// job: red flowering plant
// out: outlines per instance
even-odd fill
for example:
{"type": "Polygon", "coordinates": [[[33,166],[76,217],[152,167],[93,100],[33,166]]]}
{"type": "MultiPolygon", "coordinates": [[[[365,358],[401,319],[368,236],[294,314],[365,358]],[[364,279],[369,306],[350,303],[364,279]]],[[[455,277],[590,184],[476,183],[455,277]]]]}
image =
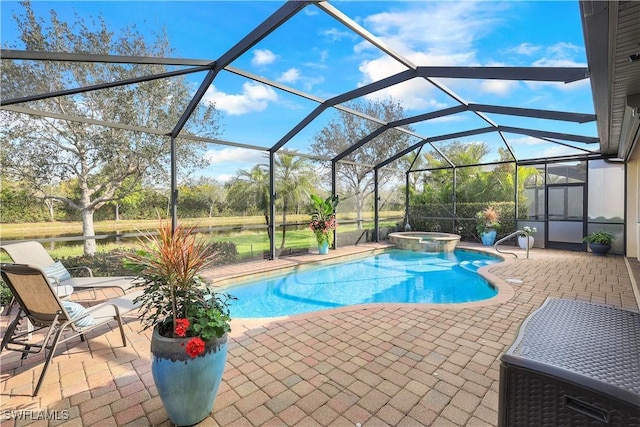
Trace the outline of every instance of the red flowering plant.
{"type": "Polygon", "coordinates": [[[186,228],[179,224],[174,231],[169,223],[161,223],[157,234],[147,235],[139,239],[140,247],[133,252],[125,254],[124,266],[137,274],[136,282],[137,286],[143,287],[143,293],[133,302],[140,302],[142,310],[139,317],[145,328],[156,327],[160,335],[166,337],[191,337],[184,349],[193,359],[205,351],[205,342],[215,338],[220,338],[230,331],[229,301],[235,298],[227,294],[213,292],[198,273],[212,266],[218,254],[205,239],[196,234],[195,227],[186,228]]]}
{"type": "Polygon", "coordinates": [[[337,196],[331,196],[325,199],[323,199],[316,195],[312,194],[310,196],[313,210],[311,214],[311,220],[308,227],[313,231],[319,245],[326,240],[331,247],[333,240],[333,230],[337,228],[337,223],[335,215],[335,210],[337,206],[338,202],[337,196]]]}

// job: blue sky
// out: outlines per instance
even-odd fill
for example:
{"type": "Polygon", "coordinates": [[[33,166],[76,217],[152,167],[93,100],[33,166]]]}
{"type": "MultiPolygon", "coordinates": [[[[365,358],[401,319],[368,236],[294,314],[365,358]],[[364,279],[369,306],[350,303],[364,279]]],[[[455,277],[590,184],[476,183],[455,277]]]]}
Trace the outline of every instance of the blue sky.
{"type": "MultiPolygon", "coordinates": [[[[462,66],[587,66],[577,1],[414,1],[410,2],[360,1],[335,1],[332,5],[417,65],[462,66]]],[[[309,6],[234,62],[233,66],[316,96],[325,99],[403,70],[402,66],[315,6],[309,6]]],[[[152,34],[165,27],[177,57],[215,60],[279,7],[284,2],[266,1],[204,1],[188,2],[166,1],[65,2],[37,1],[32,4],[39,17],[54,9],[62,20],[72,20],[74,12],[83,17],[102,15],[113,30],[134,24],[144,34],[152,34]]],[[[233,74],[222,71],[205,96],[206,102],[214,102],[222,114],[225,140],[266,147],[273,145],[318,104],[233,74]]],[[[593,108],[588,79],[572,84],[438,79],[468,102],[591,113],[593,108]]],[[[401,103],[410,116],[455,105],[448,97],[421,79],[414,80],[374,94],[370,98],[392,97],[401,103]]],[[[232,147],[215,146],[208,155],[212,162],[210,174],[224,182],[239,168],[249,168],[263,159],[261,153],[232,147]]],[[[424,137],[487,126],[473,114],[465,113],[413,126],[424,137]]],[[[569,125],[554,122],[489,115],[497,123],[511,126],[541,128],[596,137],[595,124],[569,125]]],[[[520,158],[578,152],[519,135],[508,135],[514,150],[520,158]]],[[[2,0],[2,44],[17,44],[17,33],[11,14],[22,10],[18,3],[2,0]]],[[[312,137],[331,117],[332,112],[326,112],[284,147],[306,153],[312,137]]],[[[486,142],[494,151],[502,144],[497,134],[485,134],[464,140],[486,142]]],[[[194,89],[203,75],[196,75],[194,89]]]]}

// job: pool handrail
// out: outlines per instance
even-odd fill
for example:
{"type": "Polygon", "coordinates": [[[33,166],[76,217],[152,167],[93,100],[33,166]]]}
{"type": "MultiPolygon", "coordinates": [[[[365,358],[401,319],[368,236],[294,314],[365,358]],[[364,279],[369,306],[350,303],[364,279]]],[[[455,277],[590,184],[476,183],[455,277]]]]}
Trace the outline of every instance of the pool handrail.
{"type": "MultiPolygon", "coordinates": [[[[517,230],[497,241],[494,245],[494,249],[499,253],[508,254],[512,255],[516,258],[518,258],[518,256],[515,252],[501,251],[498,247],[498,245],[504,241],[505,241],[517,235],[521,235],[523,234],[527,236],[529,236],[528,232],[524,230],[517,230]]],[[[529,246],[527,243],[526,253],[526,257],[528,260],[529,256],[529,246]]]]}

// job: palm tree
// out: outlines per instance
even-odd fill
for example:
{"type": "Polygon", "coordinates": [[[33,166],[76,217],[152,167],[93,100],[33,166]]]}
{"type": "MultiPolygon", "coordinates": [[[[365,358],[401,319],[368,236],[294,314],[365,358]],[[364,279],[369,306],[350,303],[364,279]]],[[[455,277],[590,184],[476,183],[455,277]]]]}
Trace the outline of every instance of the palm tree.
{"type": "Polygon", "coordinates": [[[280,249],[285,248],[286,230],[286,217],[290,207],[299,205],[300,201],[308,198],[308,194],[313,190],[314,173],[307,158],[301,157],[294,154],[286,154],[280,153],[276,156],[275,163],[276,184],[277,192],[282,202],[282,239],[280,249]]]}
{"type": "Polygon", "coordinates": [[[268,167],[263,164],[258,164],[249,170],[240,170],[230,184],[228,192],[228,202],[237,209],[249,210],[256,209],[263,213],[267,227],[269,239],[271,239],[269,224],[270,224],[269,200],[269,178],[268,167]]]}

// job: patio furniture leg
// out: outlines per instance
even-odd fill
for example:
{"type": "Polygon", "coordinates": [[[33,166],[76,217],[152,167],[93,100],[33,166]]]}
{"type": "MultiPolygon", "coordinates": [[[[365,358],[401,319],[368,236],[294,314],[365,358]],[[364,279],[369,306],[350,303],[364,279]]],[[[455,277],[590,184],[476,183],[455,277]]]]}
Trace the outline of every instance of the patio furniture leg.
{"type": "Polygon", "coordinates": [[[6,345],[7,345],[19,323],[21,318],[21,312],[19,312],[15,319],[10,324],[5,332],[0,349],[0,353],[4,350],[6,345]]]}
{"type": "Polygon", "coordinates": [[[123,348],[127,346],[126,338],[123,326],[122,319],[120,315],[119,310],[118,308],[114,306],[117,316],[115,316],[115,320],[117,320],[119,329],[120,329],[120,333],[122,340],[123,344],[123,348]]]}
{"type": "MultiPolygon", "coordinates": [[[[44,378],[50,363],[55,353],[58,343],[60,336],[63,332],[63,328],[59,328],[56,332],[53,338],[53,341],[49,349],[49,352],[46,357],[43,369],[37,384],[31,397],[36,397],[42,384],[44,378]]],[[[46,346],[45,351],[46,353],[46,346]]]]}

